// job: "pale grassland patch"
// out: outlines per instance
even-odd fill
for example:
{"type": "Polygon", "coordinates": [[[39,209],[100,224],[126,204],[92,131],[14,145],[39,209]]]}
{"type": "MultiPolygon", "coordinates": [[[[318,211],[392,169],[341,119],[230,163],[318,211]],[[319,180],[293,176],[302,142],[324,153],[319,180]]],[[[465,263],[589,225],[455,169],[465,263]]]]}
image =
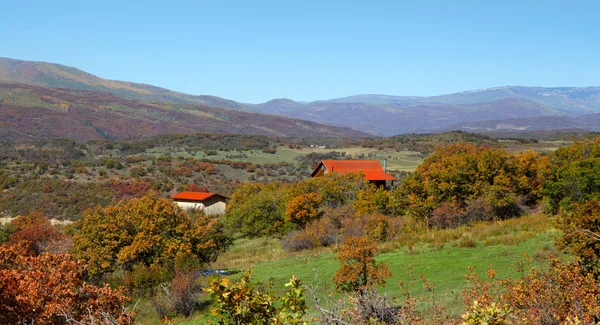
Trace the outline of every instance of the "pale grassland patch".
{"type": "MultiPolygon", "coordinates": [[[[53,219],[49,219],[51,224],[56,226],[57,225],[61,225],[65,226],[73,223],[73,221],[69,220],[63,220],[53,219]]],[[[17,218],[6,217],[2,217],[4,218],[0,218],[0,224],[6,224],[17,218]]]]}
{"type": "Polygon", "coordinates": [[[282,248],[281,239],[269,238],[258,238],[254,239],[242,238],[236,240],[231,248],[226,252],[220,255],[216,261],[210,264],[210,268],[219,269],[229,269],[234,268],[247,269],[258,263],[262,263],[270,261],[299,256],[316,256],[333,251],[336,247],[324,247],[316,249],[294,252],[290,252],[282,248]]]}
{"type": "Polygon", "coordinates": [[[438,249],[448,243],[452,243],[456,246],[463,247],[459,241],[464,241],[463,244],[468,246],[465,238],[475,242],[482,242],[486,246],[496,245],[500,244],[507,245],[514,245],[547,231],[556,231],[552,226],[552,219],[544,214],[536,213],[517,218],[499,221],[485,222],[480,222],[451,229],[427,229],[423,227],[419,227],[415,222],[407,219],[407,222],[414,226],[412,230],[405,226],[396,240],[404,246],[411,247],[411,246],[427,244],[434,249],[438,249]]]}

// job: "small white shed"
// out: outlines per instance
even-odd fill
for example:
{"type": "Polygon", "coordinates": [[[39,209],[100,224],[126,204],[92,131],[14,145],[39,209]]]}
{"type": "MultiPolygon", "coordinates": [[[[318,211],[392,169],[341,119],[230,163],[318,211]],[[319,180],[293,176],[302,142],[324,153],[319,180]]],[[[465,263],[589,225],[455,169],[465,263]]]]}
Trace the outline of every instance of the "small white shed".
{"type": "Polygon", "coordinates": [[[176,203],[184,210],[193,208],[203,210],[206,215],[217,215],[225,213],[227,197],[216,193],[208,192],[181,192],[172,197],[175,203],[176,203]]]}

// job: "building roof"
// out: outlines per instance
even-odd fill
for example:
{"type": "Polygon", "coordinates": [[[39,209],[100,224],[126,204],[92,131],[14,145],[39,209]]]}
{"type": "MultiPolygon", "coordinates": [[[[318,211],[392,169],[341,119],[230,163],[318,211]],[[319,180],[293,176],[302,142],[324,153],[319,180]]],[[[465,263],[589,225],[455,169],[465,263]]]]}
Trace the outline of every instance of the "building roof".
{"type": "Polygon", "coordinates": [[[385,172],[377,160],[323,160],[315,169],[312,174],[313,178],[324,165],[326,170],[332,172],[336,172],[343,174],[350,172],[363,172],[367,180],[371,181],[392,180],[396,180],[396,178],[385,172]]]}
{"type": "Polygon", "coordinates": [[[172,197],[175,200],[185,200],[202,201],[207,199],[213,196],[219,196],[225,198],[227,198],[223,196],[215,193],[209,192],[195,192],[185,191],[187,192],[182,192],[178,193],[172,197]]]}

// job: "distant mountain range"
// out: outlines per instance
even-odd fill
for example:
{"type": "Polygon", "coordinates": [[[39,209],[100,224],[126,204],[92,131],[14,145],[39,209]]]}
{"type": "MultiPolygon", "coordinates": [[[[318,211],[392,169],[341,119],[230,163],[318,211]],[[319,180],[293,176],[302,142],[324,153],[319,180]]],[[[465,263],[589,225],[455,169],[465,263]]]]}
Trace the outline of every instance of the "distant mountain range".
{"type": "MultiPolygon", "coordinates": [[[[241,103],[213,96],[195,96],[153,86],[121,81],[106,80],[74,68],[50,63],[23,61],[0,58],[0,82],[15,84],[25,84],[38,86],[109,92],[118,98],[136,101],[173,103],[166,105],[176,111],[180,109],[175,104],[196,105],[245,112],[257,112],[277,115],[321,123],[348,127],[373,134],[386,136],[404,133],[418,133],[457,129],[468,131],[547,130],[554,127],[558,129],[577,129],[598,130],[597,122],[600,111],[600,87],[563,87],[555,88],[512,86],[492,88],[431,97],[376,95],[358,95],[341,98],[308,102],[297,102],[286,98],[275,99],[259,104],[241,103]]],[[[155,103],[146,105],[159,105],[155,103]]]]}
{"type": "Polygon", "coordinates": [[[519,131],[523,132],[538,131],[553,131],[576,130],[584,130],[600,132],[600,113],[588,114],[579,117],[559,116],[543,116],[524,118],[497,120],[477,121],[460,123],[435,130],[441,132],[452,130],[460,130],[470,132],[483,132],[500,133],[510,131],[519,131]]]}
{"type": "Polygon", "coordinates": [[[299,103],[284,99],[273,100],[262,104],[255,105],[260,111],[319,122],[327,122],[351,127],[368,132],[387,136],[396,134],[430,132],[452,129],[476,130],[480,130],[476,123],[482,121],[494,121],[526,119],[540,117],[565,117],[564,122],[566,128],[590,128],[589,124],[577,124],[579,120],[566,117],[581,117],[590,114],[600,113],[600,87],[576,88],[551,88],[510,86],[431,97],[405,97],[381,95],[359,95],[330,100],[299,103]]]}

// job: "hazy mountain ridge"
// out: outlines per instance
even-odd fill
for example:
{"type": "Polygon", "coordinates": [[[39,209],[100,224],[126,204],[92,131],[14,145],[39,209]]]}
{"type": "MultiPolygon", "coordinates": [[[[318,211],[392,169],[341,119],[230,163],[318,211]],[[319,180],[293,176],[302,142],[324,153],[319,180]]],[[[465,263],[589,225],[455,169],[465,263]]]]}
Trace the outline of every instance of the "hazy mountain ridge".
{"type": "MultiPolygon", "coordinates": [[[[600,112],[600,87],[541,87],[507,86],[475,90],[437,96],[424,97],[420,96],[397,96],[381,94],[363,94],[333,99],[308,102],[298,102],[285,98],[279,98],[258,104],[247,104],[213,96],[194,96],[154,86],[122,81],[106,80],[72,67],[51,63],[23,61],[0,58],[0,82],[16,83],[76,89],[106,91],[123,98],[156,102],[164,102],[201,105],[241,111],[259,112],[309,120],[315,122],[349,127],[372,133],[383,135],[430,132],[453,127],[470,127],[466,123],[552,116],[576,117],[600,112]]],[[[579,121],[575,119],[563,119],[560,125],[569,128],[590,128],[589,123],[569,125],[579,121]]]]}
{"type": "Polygon", "coordinates": [[[430,132],[451,125],[471,121],[493,120],[513,118],[523,118],[539,116],[561,116],[561,111],[536,103],[514,98],[507,98],[495,102],[475,104],[447,105],[422,104],[413,106],[393,107],[363,103],[341,102],[322,102],[306,104],[303,108],[285,111],[270,111],[271,113],[278,114],[319,122],[327,121],[334,124],[348,126],[368,132],[385,135],[391,135],[403,133],[409,133],[430,132]]]}
{"type": "Polygon", "coordinates": [[[577,117],[561,116],[542,116],[525,118],[468,122],[451,125],[447,127],[441,128],[437,131],[459,130],[471,132],[495,132],[518,131],[522,132],[535,131],[548,131],[577,130],[600,131],[600,113],[594,113],[577,117]]]}
{"type": "MultiPolygon", "coordinates": [[[[286,102],[287,109],[281,109],[275,105],[261,106],[255,107],[267,112],[311,120],[318,122],[326,121],[384,135],[417,132],[429,132],[441,129],[447,130],[452,126],[469,122],[527,118],[546,116],[569,116],[573,117],[600,112],[600,87],[590,87],[582,88],[570,87],[554,88],[507,86],[432,97],[373,95],[358,95],[323,101],[317,101],[295,105],[286,102]]],[[[575,120],[565,119],[565,123],[575,123],[575,120]]],[[[570,124],[568,128],[578,127],[570,124]]]]}

